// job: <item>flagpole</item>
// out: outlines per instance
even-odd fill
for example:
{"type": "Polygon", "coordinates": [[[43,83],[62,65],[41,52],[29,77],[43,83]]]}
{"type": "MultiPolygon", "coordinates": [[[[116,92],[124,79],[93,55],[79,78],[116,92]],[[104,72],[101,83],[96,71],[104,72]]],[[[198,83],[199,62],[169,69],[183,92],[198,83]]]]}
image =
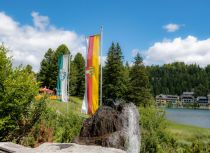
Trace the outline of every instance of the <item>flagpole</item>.
{"type": "Polygon", "coordinates": [[[102,78],[103,78],[102,75],[103,75],[102,70],[102,47],[103,43],[102,45],[103,40],[102,42],[103,38],[103,26],[101,26],[100,31],[101,37],[100,42],[101,40],[100,51],[100,73],[101,71],[100,80],[100,106],[102,106],[102,83],[103,85],[102,78]]]}
{"type": "Polygon", "coordinates": [[[67,113],[68,113],[70,98],[69,84],[70,76],[70,52],[68,55],[68,74],[67,85],[67,89],[68,95],[67,93],[68,97],[67,108],[67,113]]]}

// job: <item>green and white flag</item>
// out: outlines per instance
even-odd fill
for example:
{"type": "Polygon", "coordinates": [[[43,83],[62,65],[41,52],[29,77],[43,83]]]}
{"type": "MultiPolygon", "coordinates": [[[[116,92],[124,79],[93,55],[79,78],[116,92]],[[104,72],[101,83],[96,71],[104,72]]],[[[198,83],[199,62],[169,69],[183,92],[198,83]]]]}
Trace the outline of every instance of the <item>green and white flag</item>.
{"type": "Polygon", "coordinates": [[[69,55],[60,55],[58,59],[58,70],[57,87],[57,96],[60,97],[61,101],[66,102],[70,101],[69,100],[69,90],[68,92],[69,86],[68,87],[69,77],[69,55]]]}

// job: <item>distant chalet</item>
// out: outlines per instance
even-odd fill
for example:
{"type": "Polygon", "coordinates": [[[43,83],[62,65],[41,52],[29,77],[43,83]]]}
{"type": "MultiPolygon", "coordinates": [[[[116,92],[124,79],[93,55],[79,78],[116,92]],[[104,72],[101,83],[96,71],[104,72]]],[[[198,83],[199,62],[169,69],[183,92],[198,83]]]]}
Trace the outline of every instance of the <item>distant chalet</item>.
{"type": "Polygon", "coordinates": [[[194,92],[183,92],[183,94],[179,96],[177,95],[166,95],[162,94],[158,95],[155,97],[156,101],[157,104],[160,105],[164,105],[168,103],[175,104],[180,104],[178,105],[187,104],[198,104],[200,106],[205,106],[210,105],[210,94],[209,94],[206,96],[200,96],[196,97],[194,96],[194,92]]]}
{"type": "Polygon", "coordinates": [[[175,95],[169,95],[159,94],[161,95],[157,95],[156,98],[156,103],[163,104],[165,104],[169,102],[176,103],[179,101],[179,96],[175,95]]]}
{"type": "Polygon", "coordinates": [[[194,92],[183,92],[183,93],[180,97],[180,101],[183,103],[193,103],[195,101],[194,92]]]}

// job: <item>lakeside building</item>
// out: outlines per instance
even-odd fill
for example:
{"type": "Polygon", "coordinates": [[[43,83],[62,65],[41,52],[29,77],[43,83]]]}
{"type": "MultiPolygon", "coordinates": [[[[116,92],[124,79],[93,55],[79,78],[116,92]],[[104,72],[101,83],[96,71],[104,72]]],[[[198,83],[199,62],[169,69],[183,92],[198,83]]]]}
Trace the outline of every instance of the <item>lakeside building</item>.
{"type": "Polygon", "coordinates": [[[206,96],[200,96],[196,97],[194,96],[194,92],[182,92],[184,93],[180,96],[174,95],[167,95],[161,94],[156,96],[156,103],[159,105],[169,105],[177,107],[182,107],[186,105],[188,107],[198,107],[202,109],[210,109],[210,94],[209,94],[206,96]]]}
{"type": "Polygon", "coordinates": [[[199,96],[198,98],[197,96],[196,102],[200,105],[206,105],[210,102],[208,102],[208,97],[204,96],[199,96]]]}
{"type": "Polygon", "coordinates": [[[174,104],[176,104],[179,100],[179,96],[175,95],[169,95],[159,94],[161,95],[157,95],[156,98],[156,103],[161,104],[165,104],[170,102],[174,104]]]}
{"type": "Polygon", "coordinates": [[[183,92],[183,93],[180,97],[181,102],[184,103],[194,103],[195,101],[194,92],[183,92]]]}
{"type": "Polygon", "coordinates": [[[210,94],[207,95],[208,99],[208,103],[210,103],[210,94]]]}

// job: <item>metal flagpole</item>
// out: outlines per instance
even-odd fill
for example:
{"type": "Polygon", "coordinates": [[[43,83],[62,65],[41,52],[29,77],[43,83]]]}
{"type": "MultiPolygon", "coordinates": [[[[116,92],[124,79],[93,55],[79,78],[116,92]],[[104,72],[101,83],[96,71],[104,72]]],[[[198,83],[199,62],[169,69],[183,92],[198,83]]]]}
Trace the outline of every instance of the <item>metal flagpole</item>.
{"type": "Polygon", "coordinates": [[[100,41],[101,41],[100,50],[100,69],[101,73],[100,78],[100,106],[102,106],[102,83],[103,85],[102,78],[103,78],[102,75],[103,75],[102,70],[102,47],[103,33],[103,26],[101,26],[100,31],[101,36],[100,41]]]}
{"type": "Polygon", "coordinates": [[[67,93],[68,97],[67,108],[67,114],[68,112],[70,99],[69,83],[70,73],[70,54],[68,54],[68,74],[67,85],[67,89],[68,95],[67,93]]]}

